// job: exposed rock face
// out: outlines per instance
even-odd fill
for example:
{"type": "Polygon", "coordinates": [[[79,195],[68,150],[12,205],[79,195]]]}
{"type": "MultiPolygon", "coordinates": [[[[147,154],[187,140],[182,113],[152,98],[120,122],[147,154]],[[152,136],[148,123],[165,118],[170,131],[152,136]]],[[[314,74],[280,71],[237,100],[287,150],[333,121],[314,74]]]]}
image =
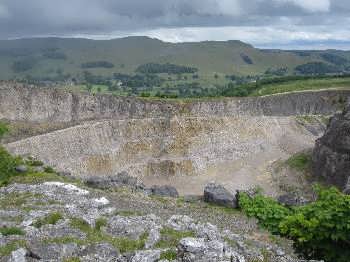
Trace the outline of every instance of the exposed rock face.
{"type": "Polygon", "coordinates": [[[159,118],[179,116],[205,117],[212,116],[230,117],[235,116],[277,116],[333,114],[350,95],[350,91],[340,91],[302,92],[284,95],[276,95],[263,97],[231,98],[208,101],[196,101],[185,103],[181,103],[165,101],[152,101],[134,98],[118,97],[107,95],[92,95],[81,93],[68,92],[57,88],[42,88],[20,84],[10,85],[0,83],[0,119],[34,122],[79,122],[89,120],[112,119],[159,118]]]}
{"type": "Polygon", "coordinates": [[[349,105],[345,111],[341,114],[337,114],[331,119],[324,136],[317,140],[313,155],[313,169],[315,176],[320,176],[325,179],[329,183],[337,186],[341,189],[344,189],[350,176],[350,107],[349,105]]]}

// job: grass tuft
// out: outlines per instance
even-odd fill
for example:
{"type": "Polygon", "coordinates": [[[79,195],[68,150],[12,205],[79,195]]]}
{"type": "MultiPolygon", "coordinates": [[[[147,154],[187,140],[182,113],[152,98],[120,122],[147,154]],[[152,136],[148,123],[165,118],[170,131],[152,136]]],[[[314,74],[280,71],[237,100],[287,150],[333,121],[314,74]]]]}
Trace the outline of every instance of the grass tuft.
{"type": "Polygon", "coordinates": [[[33,226],[37,228],[41,228],[43,226],[48,224],[55,225],[59,220],[63,218],[62,214],[58,213],[59,212],[55,212],[48,215],[43,218],[39,219],[35,222],[34,222],[33,226]]]}

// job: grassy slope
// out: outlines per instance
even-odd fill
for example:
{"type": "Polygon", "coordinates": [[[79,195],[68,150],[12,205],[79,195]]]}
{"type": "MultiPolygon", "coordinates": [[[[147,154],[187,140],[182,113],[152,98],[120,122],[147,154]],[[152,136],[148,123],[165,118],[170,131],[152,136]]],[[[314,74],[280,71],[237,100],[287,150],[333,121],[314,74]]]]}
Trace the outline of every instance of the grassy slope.
{"type": "MultiPolygon", "coordinates": [[[[28,74],[36,76],[50,75],[54,71],[60,68],[73,75],[79,75],[83,70],[79,67],[84,62],[105,60],[114,63],[116,68],[108,69],[92,69],[93,74],[109,75],[114,72],[131,73],[141,64],[152,62],[164,63],[168,62],[181,65],[193,66],[199,68],[199,73],[203,81],[214,81],[212,76],[216,73],[223,75],[227,74],[252,75],[265,72],[269,67],[287,67],[291,70],[297,65],[319,60],[318,52],[311,52],[309,56],[301,56],[293,52],[275,50],[275,51],[260,50],[239,41],[215,42],[186,43],[172,44],[144,37],[130,37],[126,38],[104,41],[97,41],[82,39],[64,39],[52,38],[0,41],[0,79],[6,79],[23,76],[28,74]],[[24,49],[26,53],[39,58],[38,62],[34,69],[17,75],[12,73],[11,68],[12,62],[22,57],[10,55],[11,51],[24,49]],[[57,48],[68,56],[68,60],[58,60],[46,59],[42,57],[42,49],[57,48]],[[255,62],[250,66],[242,60],[241,54],[247,55],[255,62]]],[[[344,51],[338,54],[345,55],[344,51]]]]}
{"type": "Polygon", "coordinates": [[[335,78],[317,79],[297,80],[284,83],[280,83],[263,85],[262,87],[251,94],[251,96],[260,96],[281,93],[298,91],[309,90],[316,90],[334,88],[338,88],[342,89],[349,88],[350,90],[350,77],[348,78],[335,78]]]}

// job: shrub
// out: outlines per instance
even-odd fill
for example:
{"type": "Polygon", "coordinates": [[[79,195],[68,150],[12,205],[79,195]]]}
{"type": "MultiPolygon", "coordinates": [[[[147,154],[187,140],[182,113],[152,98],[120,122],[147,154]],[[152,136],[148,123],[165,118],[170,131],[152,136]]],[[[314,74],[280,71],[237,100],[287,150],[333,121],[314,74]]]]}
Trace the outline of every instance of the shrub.
{"type": "Polygon", "coordinates": [[[292,238],[295,242],[295,246],[298,251],[308,258],[319,259],[324,259],[328,261],[344,262],[349,261],[350,255],[350,196],[342,194],[337,188],[323,189],[317,186],[315,190],[318,196],[317,201],[302,207],[296,209],[295,213],[285,218],[280,225],[280,230],[282,234],[292,238]]]}
{"type": "Polygon", "coordinates": [[[279,233],[279,226],[282,220],[286,218],[287,216],[291,214],[291,210],[281,205],[275,200],[271,198],[260,195],[260,194],[252,198],[242,192],[239,196],[239,204],[241,209],[250,217],[256,217],[261,225],[268,229],[275,234],[279,233]]]}
{"type": "Polygon", "coordinates": [[[21,162],[20,158],[18,158],[14,157],[7,152],[7,150],[0,145],[0,186],[6,185],[11,177],[18,175],[19,174],[15,171],[15,167],[21,163],[21,162]]]}
{"type": "Polygon", "coordinates": [[[297,170],[299,171],[303,171],[307,170],[310,166],[311,162],[311,158],[310,154],[303,153],[299,153],[289,158],[286,163],[292,168],[297,170]]]}
{"type": "Polygon", "coordinates": [[[318,197],[316,201],[301,207],[290,209],[281,205],[276,201],[271,198],[260,195],[251,198],[245,193],[240,194],[239,199],[239,203],[241,208],[248,216],[257,218],[262,226],[268,229],[275,234],[280,234],[294,240],[296,250],[309,259],[323,259],[328,262],[344,262],[349,261],[350,255],[350,196],[342,194],[337,188],[324,189],[318,186],[314,188],[318,197]]]}

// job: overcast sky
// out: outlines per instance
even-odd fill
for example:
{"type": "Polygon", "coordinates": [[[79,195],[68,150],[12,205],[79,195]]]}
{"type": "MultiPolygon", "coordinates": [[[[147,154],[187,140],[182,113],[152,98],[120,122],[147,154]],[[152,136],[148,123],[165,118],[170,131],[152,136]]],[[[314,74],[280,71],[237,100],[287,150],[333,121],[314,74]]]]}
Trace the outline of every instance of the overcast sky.
{"type": "Polygon", "coordinates": [[[44,36],[86,37],[97,39],[106,39],[132,35],[145,35],[173,42],[235,39],[244,41],[259,47],[274,48],[313,48],[322,49],[329,48],[350,49],[350,0],[0,0],[0,39],[25,37],[44,36]]]}

